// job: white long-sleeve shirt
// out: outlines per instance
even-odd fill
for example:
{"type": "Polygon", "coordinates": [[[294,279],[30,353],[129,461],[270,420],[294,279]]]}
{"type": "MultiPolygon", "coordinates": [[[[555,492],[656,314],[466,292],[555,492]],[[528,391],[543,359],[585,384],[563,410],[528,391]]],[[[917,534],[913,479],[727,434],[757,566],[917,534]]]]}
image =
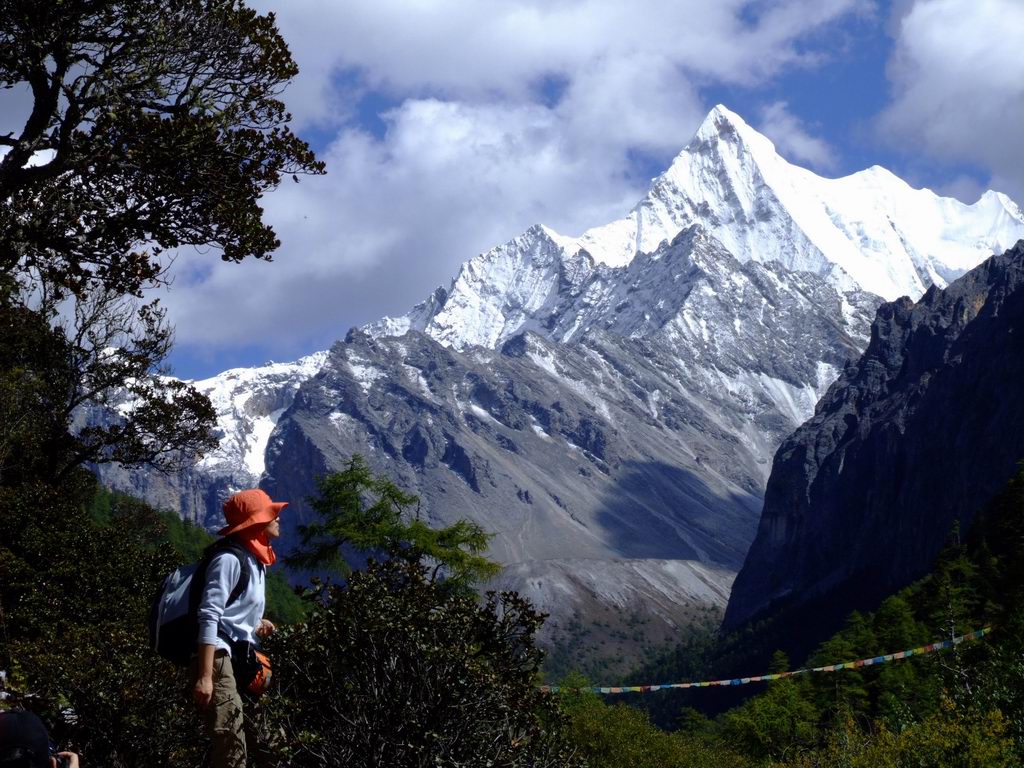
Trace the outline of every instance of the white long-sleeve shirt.
{"type": "Polygon", "coordinates": [[[229,552],[221,552],[215,555],[207,568],[205,586],[197,612],[199,629],[198,642],[230,651],[228,643],[218,632],[224,633],[233,640],[247,640],[255,643],[255,630],[263,616],[265,609],[265,568],[250,551],[246,551],[240,564],[239,558],[229,552]],[[245,590],[234,603],[225,607],[228,597],[238,582],[241,575],[241,567],[248,567],[250,571],[249,582],[245,590]]]}

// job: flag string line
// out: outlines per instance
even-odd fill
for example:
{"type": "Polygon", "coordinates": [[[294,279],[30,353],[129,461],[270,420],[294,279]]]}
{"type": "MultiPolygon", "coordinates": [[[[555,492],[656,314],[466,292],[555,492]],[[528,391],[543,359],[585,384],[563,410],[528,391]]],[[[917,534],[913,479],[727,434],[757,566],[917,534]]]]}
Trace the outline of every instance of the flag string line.
{"type": "Polygon", "coordinates": [[[609,686],[571,687],[552,685],[539,686],[541,691],[554,693],[563,692],[609,694],[630,693],[642,693],[667,689],[681,689],[744,685],[759,682],[765,682],[814,673],[830,673],[844,670],[878,665],[902,659],[924,655],[954,647],[966,641],[971,641],[980,639],[992,631],[992,626],[983,628],[945,641],[938,641],[916,648],[889,654],[840,663],[748,677],[708,681],[628,686],[609,686]]]}

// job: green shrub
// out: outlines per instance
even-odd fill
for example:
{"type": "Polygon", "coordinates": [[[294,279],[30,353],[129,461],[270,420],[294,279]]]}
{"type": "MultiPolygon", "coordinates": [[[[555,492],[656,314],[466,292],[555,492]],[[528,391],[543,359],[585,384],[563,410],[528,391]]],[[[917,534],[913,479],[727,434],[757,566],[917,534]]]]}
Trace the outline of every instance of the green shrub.
{"type": "MultiPolygon", "coordinates": [[[[754,764],[722,745],[709,742],[694,733],[667,733],[653,725],[645,712],[621,703],[609,706],[595,694],[566,692],[560,695],[560,703],[569,716],[571,740],[591,768],[743,768],[754,764]]],[[[567,688],[584,687],[587,683],[578,677],[570,677],[561,684],[567,688]]]]}
{"type": "Polygon", "coordinates": [[[84,510],[94,488],[87,476],[79,475],[58,489],[33,484],[0,489],[4,523],[0,530],[0,612],[4,642],[0,646],[0,667],[8,670],[9,705],[24,704],[49,720],[56,740],[81,752],[88,764],[115,768],[148,765],[198,766],[202,758],[201,730],[191,706],[187,706],[185,674],[151,653],[144,619],[157,584],[177,560],[170,548],[152,548],[146,541],[152,533],[144,517],[114,517],[112,525],[98,526],[84,510]]]}
{"type": "Polygon", "coordinates": [[[562,734],[562,720],[551,698],[535,687],[542,653],[534,646],[534,634],[542,618],[515,594],[490,595],[482,604],[470,597],[442,588],[418,560],[397,556],[351,575],[346,586],[320,586],[308,621],[277,633],[267,648],[274,661],[280,692],[267,702],[269,722],[284,728],[286,752],[294,765],[399,766],[574,766],[576,761],[562,734]]]}

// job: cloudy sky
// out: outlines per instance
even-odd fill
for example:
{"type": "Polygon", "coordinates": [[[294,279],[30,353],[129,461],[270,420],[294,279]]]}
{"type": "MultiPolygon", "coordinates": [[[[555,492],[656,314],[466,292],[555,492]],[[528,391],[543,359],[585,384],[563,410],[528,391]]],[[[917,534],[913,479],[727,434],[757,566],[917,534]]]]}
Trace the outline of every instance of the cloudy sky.
{"type": "Polygon", "coordinates": [[[181,253],[174,267],[174,286],[161,294],[178,332],[173,368],[180,377],[204,377],[234,366],[288,360],[328,346],[354,325],[403,312],[453,276],[461,262],[540,221],[569,236],[625,214],[690,138],[711,106],[722,102],[775,142],[782,156],[826,176],[841,175],[881,163],[912,183],[972,202],[989,186],[1024,202],[1024,154],[1019,137],[1024,105],[1024,0],[352,0],[251,0],[262,11],[273,11],[302,71],[284,95],[298,131],[327,163],[328,175],[283,185],[265,198],[266,217],[284,242],[272,263],[221,264],[214,253],[181,253]]]}

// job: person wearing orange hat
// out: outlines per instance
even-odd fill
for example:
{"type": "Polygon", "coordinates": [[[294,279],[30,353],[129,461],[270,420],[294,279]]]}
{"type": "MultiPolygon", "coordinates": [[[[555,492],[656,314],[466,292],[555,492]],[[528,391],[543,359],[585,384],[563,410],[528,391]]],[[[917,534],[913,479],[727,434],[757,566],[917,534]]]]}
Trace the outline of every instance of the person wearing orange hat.
{"type": "Polygon", "coordinates": [[[245,557],[224,551],[216,553],[207,566],[205,582],[197,613],[199,628],[197,656],[194,663],[192,697],[203,713],[208,734],[211,740],[212,765],[218,768],[245,768],[248,752],[258,765],[270,765],[270,755],[260,748],[243,714],[243,702],[237,687],[231,660],[231,644],[241,642],[257,643],[257,638],[267,637],[276,627],[263,616],[265,608],[265,569],[277,560],[271,543],[280,535],[279,515],[288,502],[275,502],[261,489],[250,489],[235,493],[223,506],[226,524],[217,534],[232,538],[244,548],[245,557]],[[241,568],[249,569],[248,583],[236,600],[228,600],[242,578],[241,568]]]}

